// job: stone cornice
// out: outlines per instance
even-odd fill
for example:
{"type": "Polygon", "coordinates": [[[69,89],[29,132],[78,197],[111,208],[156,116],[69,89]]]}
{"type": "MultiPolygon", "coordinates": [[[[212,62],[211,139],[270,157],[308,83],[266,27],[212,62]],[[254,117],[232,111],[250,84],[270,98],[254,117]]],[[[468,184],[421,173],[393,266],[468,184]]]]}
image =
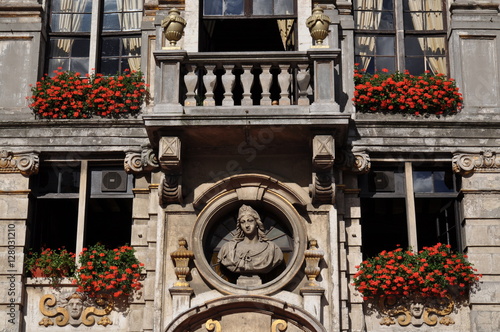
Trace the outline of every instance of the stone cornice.
{"type": "Polygon", "coordinates": [[[39,165],[39,151],[30,151],[15,153],[11,151],[5,150],[0,150],[0,173],[20,173],[26,176],[29,176],[38,173],[39,165]]]}
{"type": "Polygon", "coordinates": [[[452,165],[453,171],[460,174],[465,175],[475,172],[500,172],[500,155],[493,151],[489,150],[486,150],[479,153],[465,153],[459,152],[455,153],[452,159],[452,165]]]}

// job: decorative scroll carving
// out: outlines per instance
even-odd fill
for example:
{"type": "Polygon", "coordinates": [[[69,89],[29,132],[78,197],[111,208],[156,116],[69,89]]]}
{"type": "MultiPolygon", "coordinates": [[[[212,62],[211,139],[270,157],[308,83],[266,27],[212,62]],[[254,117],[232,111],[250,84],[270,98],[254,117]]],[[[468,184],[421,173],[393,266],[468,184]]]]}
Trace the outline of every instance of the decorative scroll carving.
{"type": "Polygon", "coordinates": [[[315,288],[319,287],[319,285],[316,280],[316,279],[322,269],[319,266],[320,261],[324,256],[324,252],[317,247],[317,240],[309,240],[309,249],[305,251],[305,257],[306,263],[305,272],[308,278],[308,282],[306,283],[306,287],[311,287],[315,288]]]}
{"type": "Polygon", "coordinates": [[[127,173],[135,173],[148,172],[154,169],[159,167],[158,159],[152,148],[150,144],[145,144],[141,146],[141,150],[132,150],[126,151],[126,156],[124,162],[124,168],[127,173]]]}
{"type": "Polygon", "coordinates": [[[287,329],[287,323],[285,320],[281,319],[274,320],[271,326],[271,332],[275,332],[284,331],[287,329]]]}
{"type": "Polygon", "coordinates": [[[207,330],[208,331],[221,332],[222,330],[220,322],[216,320],[210,319],[206,322],[205,326],[207,330]]]}
{"type": "Polygon", "coordinates": [[[189,263],[194,256],[194,253],[190,250],[187,249],[187,241],[183,238],[178,239],[179,246],[178,250],[171,253],[171,257],[174,261],[175,266],[174,270],[178,280],[174,285],[174,287],[188,287],[191,285],[185,280],[190,271],[189,263]]]}
{"type": "Polygon", "coordinates": [[[370,157],[366,151],[353,151],[350,149],[343,149],[339,151],[339,154],[335,161],[335,163],[338,167],[342,169],[350,172],[363,174],[369,172],[371,165],[370,157]]]}
{"type": "Polygon", "coordinates": [[[495,151],[487,150],[476,154],[458,153],[453,156],[452,161],[452,165],[453,171],[460,174],[465,175],[475,172],[500,172],[500,155],[497,155],[495,151]]]}
{"type": "Polygon", "coordinates": [[[435,326],[438,322],[443,325],[447,325],[454,324],[453,318],[447,316],[453,311],[454,303],[450,296],[442,298],[433,298],[416,295],[409,298],[397,298],[381,297],[379,301],[379,306],[381,310],[382,318],[379,324],[389,326],[397,323],[401,326],[405,326],[412,325],[418,327],[424,324],[431,326],[435,326]]]}
{"type": "Polygon", "coordinates": [[[163,137],[160,139],[159,158],[160,164],[165,174],[161,182],[159,190],[160,200],[160,205],[165,206],[172,203],[182,203],[181,174],[181,143],[179,137],[163,137]]]}
{"type": "Polygon", "coordinates": [[[54,320],[57,326],[65,326],[69,324],[73,326],[78,326],[82,324],[86,326],[91,326],[95,324],[95,316],[100,317],[97,324],[104,326],[111,325],[112,323],[108,316],[113,309],[114,303],[110,295],[103,295],[95,300],[98,307],[89,305],[85,295],[78,293],[73,293],[67,298],[57,300],[55,295],[47,294],[40,299],[39,306],[39,310],[45,316],[38,324],[46,327],[54,325],[54,320]]]}
{"type": "Polygon", "coordinates": [[[313,140],[313,166],[315,171],[313,174],[313,184],[311,190],[313,201],[315,203],[320,203],[333,204],[334,200],[335,190],[333,171],[333,165],[335,160],[334,139],[332,135],[316,135],[313,140]]]}
{"type": "Polygon", "coordinates": [[[27,152],[15,153],[11,151],[4,150],[0,150],[0,173],[20,173],[26,176],[29,176],[38,173],[39,165],[39,151],[31,151],[27,152]]]}

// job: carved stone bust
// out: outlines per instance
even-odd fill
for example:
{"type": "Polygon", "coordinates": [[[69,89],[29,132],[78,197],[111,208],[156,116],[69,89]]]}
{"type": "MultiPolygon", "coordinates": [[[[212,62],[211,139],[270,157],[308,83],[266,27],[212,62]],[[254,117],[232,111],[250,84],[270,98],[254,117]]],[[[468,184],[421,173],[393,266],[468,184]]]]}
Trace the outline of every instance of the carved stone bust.
{"type": "Polygon", "coordinates": [[[240,274],[237,283],[241,285],[251,285],[260,283],[261,279],[257,275],[267,273],[271,271],[283,261],[283,254],[280,248],[273,242],[266,238],[264,226],[259,215],[252,207],[246,205],[242,205],[239,210],[236,232],[232,240],[224,244],[221,248],[218,255],[218,262],[230,271],[234,273],[240,274]]]}

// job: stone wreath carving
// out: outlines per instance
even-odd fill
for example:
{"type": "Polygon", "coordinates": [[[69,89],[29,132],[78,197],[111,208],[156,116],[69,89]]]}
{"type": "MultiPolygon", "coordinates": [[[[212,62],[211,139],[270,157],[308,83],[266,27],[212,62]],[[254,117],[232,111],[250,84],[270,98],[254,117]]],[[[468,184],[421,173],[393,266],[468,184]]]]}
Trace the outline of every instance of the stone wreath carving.
{"type": "Polygon", "coordinates": [[[401,326],[405,326],[412,325],[418,327],[424,325],[434,326],[438,323],[447,326],[455,323],[452,318],[448,316],[454,310],[454,302],[450,296],[442,298],[423,297],[418,295],[415,295],[409,298],[397,298],[381,297],[378,304],[382,315],[380,325],[385,325],[389,326],[397,323],[401,326]]]}
{"type": "Polygon", "coordinates": [[[54,325],[54,321],[57,326],[65,326],[69,324],[76,327],[82,324],[86,326],[91,326],[95,324],[95,316],[100,317],[97,324],[105,327],[113,323],[108,316],[115,306],[111,296],[107,295],[103,295],[95,300],[96,306],[91,306],[86,296],[80,293],[74,293],[65,298],[58,298],[50,293],[41,297],[39,304],[39,310],[45,316],[38,324],[46,327],[54,325]]]}

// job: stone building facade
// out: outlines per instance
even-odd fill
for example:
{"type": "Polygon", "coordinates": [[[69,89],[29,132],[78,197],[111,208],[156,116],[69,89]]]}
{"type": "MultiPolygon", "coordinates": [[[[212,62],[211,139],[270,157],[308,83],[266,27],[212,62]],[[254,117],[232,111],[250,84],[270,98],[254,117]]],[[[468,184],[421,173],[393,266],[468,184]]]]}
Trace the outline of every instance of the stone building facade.
{"type": "MultiPolygon", "coordinates": [[[[149,0],[99,1],[2,0],[0,10],[0,331],[235,331],[500,331],[500,142],[500,3],[496,1],[317,1],[276,1],[272,2],[246,1],[149,0]],[[410,315],[406,321],[395,314],[387,325],[351,286],[356,267],[364,258],[397,245],[419,247],[444,242],[465,253],[483,276],[480,287],[462,306],[410,315]],[[391,64],[393,70],[403,70],[412,56],[410,42],[438,38],[445,49],[431,54],[456,81],[465,101],[460,113],[442,117],[357,112],[352,103],[355,62],[391,64]],[[38,119],[28,107],[30,85],[59,64],[65,69],[111,71],[141,67],[153,97],[138,116],[124,119],[38,119]],[[67,278],[54,290],[45,279],[28,277],[22,264],[30,248],[65,246],[75,252],[96,242],[117,245],[130,243],[145,266],[142,288],[123,303],[99,305],[75,294],[75,287],[67,278]],[[325,40],[313,39],[306,25],[316,3],[328,17],[329,33],[325,40]],[[252,246],[251,226],[238,238],[235,231],[243,205],[253,208],[252,221],[267,236],[252,246]],[[442,26],[428,18],[429,36],[416,28],[406,34],[408,18],[417,13],[441,18],[442,26]],[[165,39],[164,27],[181,22],[177,14],[187,22],[182,35],[165,39]],[[364,25],[359,22],[363,12],[377,12],[383,18],[364,25]],[[275,259],[258,248],[270,245],[283,255],[275,259]],[[243,262],[227,263],[219,257],[237,254],[243,262]],[[71,50],[53,51],[68,39],[71,50]],[[368,51],[360,51],[368,39],[374,41],[368,51]],[[423,9],[425,4],[438,4],[438,10],[423,9]],[[275,264],[256,267],[270,258],[275,264]]],[[[420,54],[423,65],[433,64],[420,54]]]]}

